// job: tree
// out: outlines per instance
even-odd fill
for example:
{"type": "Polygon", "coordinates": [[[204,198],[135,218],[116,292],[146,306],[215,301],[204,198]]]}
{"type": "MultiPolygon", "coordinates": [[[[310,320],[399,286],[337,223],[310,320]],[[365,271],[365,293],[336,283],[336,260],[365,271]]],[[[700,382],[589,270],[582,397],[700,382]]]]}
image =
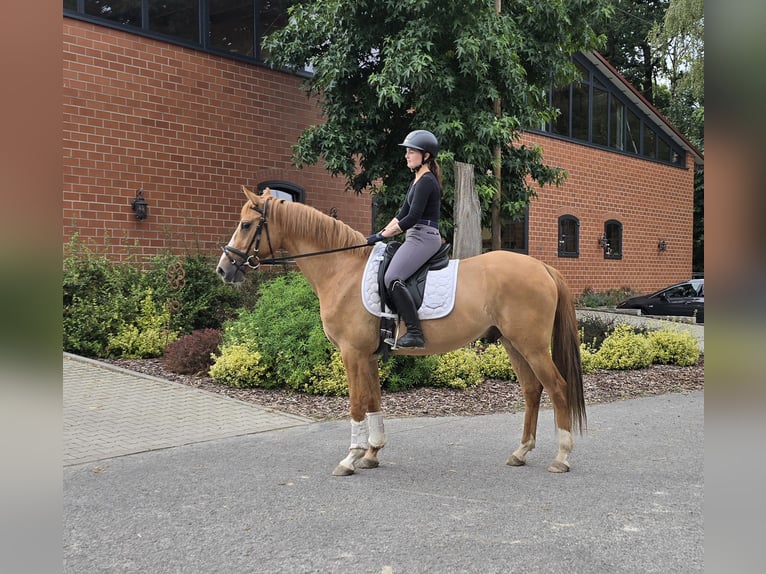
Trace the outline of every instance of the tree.
{"type": "MultiPolygon", "coordinates": [[[[667,85],[668,97],[658,108],[695,146],[704,151],[704,0],[670,0],[667,10],[662,21],[655,24],[649,34],[648,39],[658,54],[662,55],[662,77],[667,85]]],[[[704,271],[704,171],[700,168],[695,174],[694,209],[694,244],[693,269],[697,272],[704,271]]]]}
{"type": "Polygon", "coordinates": [[[602,55],[651,103],[655,102],[654,86],[658,71],[662,65],[662,56],[656,52],[648,36],[658,23],[662,22],[668,5],[668,0],[611,0],[615,16],[596,30],[606,36],[606,43],[602,55]]]}
{"type": "Polygon", "coordinates": [[[323,161],[332,174],[346,176],[349,188],[357,192],[372,190],[382,211],[390,215],[401,200],[410,178],[403,168],[401,142],[410,130],[420,128],[434,131],[446,152],[439,159],[466,162],[476,167],[483,208],[489,203],[494,192],[493,162],[496,146],[501,150],[503,212],[509,217],[523,210],[535,193],[527,177],[541,185],[561,182],[563,173],[543,165],[540,150],[516,144],[519,128],[539,126],[554,117],[545,97],[551,85],[567,85],[577,74],[570,58],[574,52],[597,48],[600,39],[592,27],[610,14],[607,0],[524,0],[504,3],[498,15],[492,2],[482,0],[326,0],[292,5],[287,26],[265,38],[264,44],[273,66],[302,72],[308,66],[314,72],[305,80],[306,93],[318,97],[326,122],[306,129],[294,147],[294,162],[301,167],[323,161]],[[493,105],[498,99],[503,105],[498,115],[493,105]]]}

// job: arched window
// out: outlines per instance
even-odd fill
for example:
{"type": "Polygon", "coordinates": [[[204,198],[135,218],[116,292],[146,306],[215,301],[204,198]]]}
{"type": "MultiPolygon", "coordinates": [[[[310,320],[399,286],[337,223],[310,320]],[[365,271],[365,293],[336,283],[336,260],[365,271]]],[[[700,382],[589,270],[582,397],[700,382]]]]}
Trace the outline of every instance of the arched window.
{"type": "Polygon", "coordinates": [[[578,219],[572,215],[561,215],[558,220],[558,257],[579,257],[579,230],[580,224],[578,219]]]}
{"type": "Polygon", "coordinates": [[[623,227],[619,221],[615,220],[607,220],[604,225],[604,257],[610,259],[621,259],[623,251],[622,247],[623,227]]]}
{"type": "Polygon", "coordinates": [[[258,183],[258,193],[261,194],[267,187],[270,189],[272,196],[294,202],[305,203],[305,190],[301,187],[295,184],[286,181],[276,180],[269,180],[258,183]]]}

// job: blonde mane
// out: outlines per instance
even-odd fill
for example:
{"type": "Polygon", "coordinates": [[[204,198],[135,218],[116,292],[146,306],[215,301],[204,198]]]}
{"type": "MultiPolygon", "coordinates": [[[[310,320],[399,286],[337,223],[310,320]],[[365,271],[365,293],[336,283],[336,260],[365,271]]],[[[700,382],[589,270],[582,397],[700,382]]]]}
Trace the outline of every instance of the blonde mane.
{"type": "MultiPolygon", "coordinates": [[[[329,216],[310,206],[301,203],[278,200],[272,205],[271,215],[280,226],[286,234],[296,237],[314,237],[324,249],[330,249],[342,247],[348,247],[365,243],[365,236],[341,221],[329,216]]],[[[365,259],[369,254],[369,249],[358,249],[351,252],[365,259]]]]}

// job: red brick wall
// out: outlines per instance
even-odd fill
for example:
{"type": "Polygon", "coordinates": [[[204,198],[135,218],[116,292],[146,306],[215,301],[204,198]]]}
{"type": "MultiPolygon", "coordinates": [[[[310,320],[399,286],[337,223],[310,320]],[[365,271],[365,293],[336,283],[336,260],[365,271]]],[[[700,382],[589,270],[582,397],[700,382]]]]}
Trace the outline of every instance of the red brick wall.
{"type": "Polygon", "coordinates": [[[330,177],[321,164],[300,170],[291,166],[291,148],[304,128],[322,120],[319,111],[300,88],[301,79],[290,75],[75,20],[63,18],[63,133],[64,142],[63,231],[65,244],[75,233],[90,246],[116,260],[130,254],[149,257],[168,250],[178,253],[201,251],[216,256],[233,231],[244,198],[239,185],[256,186],[259,181],[274,179],[290,181],[306,189],[306,202],[327,213],[336,207],[338,218],[366,234],[371,228],[371,197],[344,191],[344,180],[330,177]],[[143,187],[149,207],[149,219],[137,221],[130,206],[138,187],[143,187]]]}
{"type": "Polygon", "coordinates": [[[539,145],[543,150],[543,159],[547,165],[564,168],[569,174],[562,188],[538,188],[538,197],[531,202],[529,221],[529,254],[557,268],[565,277],[575,293],[580,294],[587,286],[597,291],[626,286],[643,293],[690,278],[692,273],[693,197],[693,161],[688,156],[686,169],[682,169],[635,157],[622,155],[537,134],[527,133],[522,136],[521,143],[539,145]],[[566,214],[576,215],[580,222],[580,258],[558,258],[558,217],[566,214]],[[604,259],[603,250],[598,243],[608,219],[619,220],[623,226],[623,259],[604,259]],[[667,250],[661,253],[656,246],[661,238],[667,242],[667,250]]]}

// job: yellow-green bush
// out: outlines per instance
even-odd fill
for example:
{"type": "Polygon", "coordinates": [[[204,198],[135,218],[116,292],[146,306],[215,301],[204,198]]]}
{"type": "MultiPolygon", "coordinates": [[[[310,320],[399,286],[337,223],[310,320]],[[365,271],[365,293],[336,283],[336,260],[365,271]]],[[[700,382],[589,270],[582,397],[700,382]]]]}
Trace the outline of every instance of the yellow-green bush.
{"type": "Polygon", "coordinates": [[[687,332],[682,332],[677,330],[663,329],[665,330],[654,331],[648,334],[648,339],[654,348],[655,354],[654,362],[662,364],[675,364],[681,366],[688,366],[695,365],[699,359],[700,353],[697,340],[694,336],[687,332]]]}
{"type": "Polygon", "coordinates": [[[600,369],[623,370],[638,369],[648,367],[653,363],[655,354],[654,347],[647,337],[636,333],[632,327],[622,323],[616,327],[612,334],[605,339],[595,355],[595,366],[600,369]]]}
{"type": "Polygon", "coordinates": [[[483,382],[481,366],[481,361],[478,354],[472,348],[463,348],[440,355],[435,367],[431,373],[429,382],[432,386],[465,389],[477,386],[483,382]]]}
{"type": "Polygon", "coordinates": [[[515,380],[516,376],[505,348],[499,343],[494,343],[486,347],[480,354],[480,365],[483,378],[503,380],[515,380]]]}
{"type": "Polygon", "coordinates": [[[305,385],[303,390],[308,393],[332,396],[348,396],[348,383],[345,370],[340,353],[336,349],[332,354],[330,362],[316,365],[309,378],[309,383],[305,385]]]}
{"type": "Polygon", "coordinates": [[[582,372],[585,374],[595,373],[598,369],[595,354],[588,345],[582,343],[580,347],[581,356],[582,364],[582,372]]]}
{"type": "Polygon", "coordinates": [[[266,377],[268,369],[262,362],[261,354],[250,349],[245,345],[231,345],[221,349],[220,356],[213,355],[214,362],[209,371],[209,375],[218,382],[229,386],[241,388],[257,387],[259,386],[268,388],[270,379],[266,377]]]}
{"type": "Polygon", "coordinates": [[[109,337],[107,349],[110,356],[117,356],[125,358],[148,358],[161,356],[168,345],[177,339],[178,334],[170,329],[170,314],[167,309],[155,303],[151,288],[146,294],[141,303],[140,313],[133,323],[123,322],[115,335],[109,337]]]}

